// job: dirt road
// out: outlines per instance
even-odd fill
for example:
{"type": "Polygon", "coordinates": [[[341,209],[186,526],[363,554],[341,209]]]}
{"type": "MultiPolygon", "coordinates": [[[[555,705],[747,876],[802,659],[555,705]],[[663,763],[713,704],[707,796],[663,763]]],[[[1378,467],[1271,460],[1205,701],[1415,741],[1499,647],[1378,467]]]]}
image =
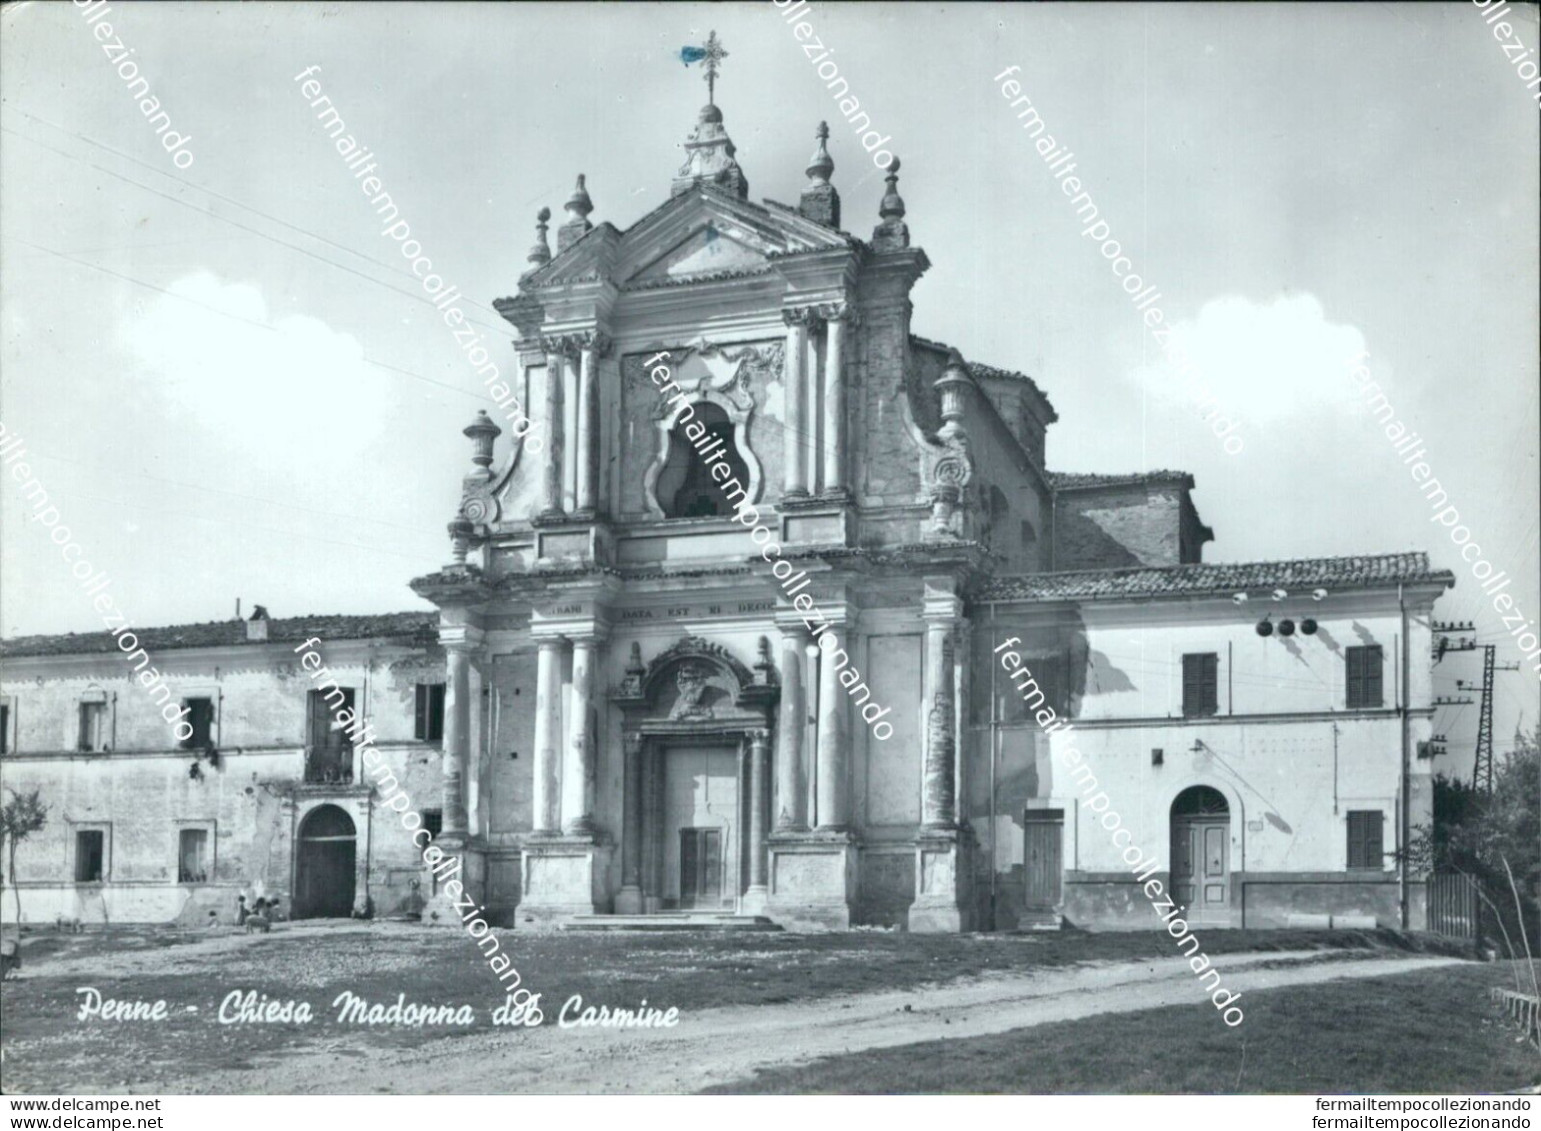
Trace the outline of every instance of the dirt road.
{"type": "MultiPolygon", "coordinates": [[[[939,986],[782,1005],[705,1010],[682,1016],[677,1028],[662,1030],[561,1029],[557,1022],[564,1003],[542,1001],[546,1024],[538,1028],[426,1041],[412,1051],[359,1055],[339,1045],[307,1056],[201,1076],[200,1092],[576,1093],[692,1092],[746,1078],[757,1068],[791,1065],[818,1057],[939,1039],[981,1036],[1095,1015],[1173,1006],[1204,1010],[1222,1023],[1184,960],[1088,965],[939,986]]],[[[1268,952],[1225,956],[1217,962],[1227,987],[1238,992],[1412,972],[1461,961],[1442,957],[1336,959],[1320,952],[1268,952]]],[[[584,1002],[633,1009],[637,1002],[584,1002]]]]}

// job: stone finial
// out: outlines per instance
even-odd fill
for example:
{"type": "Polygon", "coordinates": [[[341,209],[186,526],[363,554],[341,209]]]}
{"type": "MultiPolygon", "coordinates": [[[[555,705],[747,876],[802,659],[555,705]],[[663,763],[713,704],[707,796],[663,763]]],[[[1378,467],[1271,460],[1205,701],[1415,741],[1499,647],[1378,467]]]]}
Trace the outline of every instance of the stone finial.
{"type": "Polygon", "coordinates": [[[834,163],[827,150],[828,127],[826,122],[821,121],[816,132],[817,147],[806,170],[811,181],[801,194],[798,211],[804,217],[825,226],[838,229],[840,221],[840,201],[838,193],[829,180],[834,168],[834,163]]]}
{"type": "Polygon", "coordinates": [[[829,129],[826,121],[821,121],[816,131],[817,147],[805,172],[810,178],[810,187],[829,184],[829,179],[835,167],[832,159],[827,150],[827,140],[829,136],[829,129]]]}
{"type": "Polygon", "coordinates": [[[711,184],[723,188],[741,200],[748,199],[748,181],[735,159],[736,149],[725,129],[721,110],[712,103],[701,109],[696,126],[684,144],[686,159],[671,184],[671,196],[682,195],[698,185],[711,184]]]}
{"type": "Polygon", "coordinates": [[[592,229],[594,225],[586,218],[593,210],[593,204],[586,188],[586,175],[578,174],[575,188],[565,205],[567,220],[560,228],[558,234],[558,252],[563,251],[592,229]]]}
{"type": "Polygon", "coordinates": [[[527,259],[531,266],[524,274],[528,275],[550,262],[552,255],[548,242],[547,235],[551,213],[549,208],[543,207],[538,211],[536,228],[537,232],[536,240],[530,249],[527,259]]]}
{"type": "Polygon", "coordinates": [[[485,410],[478,410],[477,416],[470,425],[463,429],[463,434],[474,442],[472,460],[481,473],[486,473],[492,462],[493,456],[493,443],[497,436],[501,435],[502,429],[489,418],[485,410]]]}
{"type": "Polygon", "coordinates": [[[968,488],[973,478],[974,466],[969,438],[964,419],[969,391],[977,387],[965,361],[957,350],[953,348],[941,373],[934,382],[940,401],[941,426],[937,429],[937,446],[928,456],[928,479],[933,509],[933,533],[947,537],[964,537],[967,533],[968,488]]]}
{"type": "Polygon", "coordinates": [[[901,160],[895,155],[888,167],[886,178],[886,191],[880,205],[881,223],[874,229],[873,246],[879,250],[891,250],[909,247],[909,231],[903,219],[907,209],[897,187],[901,160]]]}
{"type": "Polygon", "coordinates": [[[941,374],[934,383],[940,395],[942,423],[937,435],[944,440],[964,432],[963,423],[966,391],[974,386],[974,381],[960,352],[955,348],[950,351],[948,359],[941,374]]]}

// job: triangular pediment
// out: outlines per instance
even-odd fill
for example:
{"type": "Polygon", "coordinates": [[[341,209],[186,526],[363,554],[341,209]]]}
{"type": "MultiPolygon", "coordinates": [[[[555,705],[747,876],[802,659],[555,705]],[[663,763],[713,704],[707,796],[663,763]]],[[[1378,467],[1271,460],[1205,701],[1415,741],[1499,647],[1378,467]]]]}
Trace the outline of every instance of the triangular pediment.
{"type": "Polygon", "coordinates": [[[764,206],[739,200],[726,191],[702,185],[670,198],[623,233],[603,223],[524,280],[524,286],[536,288],[603,278],[619,286],[649,288],[706,279],[761,274],[772,269],[777,258],[832,249],[854,249],[858,244],[852,237],[817,224],[785,206],[764,206]]]}
{"type": "Polygon", "coordinates": [[[766,252],[743,241],[724,234],[711,219],[667,251],[632,274],[627,283],[643,285],[685,280],[706,275],[743,274],[757,273],[769,268],[766,252]]]}
{"type": "Polygon", "coordinates": [[[776,258],[800,252],[850,247],[849,237],[816,224],[787,209],[771,208],[740,200],[710,187],[699,187],[675,197],[623,233],[618,251],[615,280],[625,287],[663,285],[671,282],[759,274],[771,269],[776,258]]]}

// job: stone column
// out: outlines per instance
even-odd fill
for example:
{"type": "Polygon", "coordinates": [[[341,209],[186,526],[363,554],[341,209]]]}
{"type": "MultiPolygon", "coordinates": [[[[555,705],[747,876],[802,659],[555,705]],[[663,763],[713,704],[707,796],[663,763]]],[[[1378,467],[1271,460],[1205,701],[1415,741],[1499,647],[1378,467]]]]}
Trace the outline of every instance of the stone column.
{"type": "Polygon", "coordinates": [[[643,910],[642,869],[643,762],[645,755],[645,740],[639,732],[629,731],[623,735],[624,766],[622,834],[622,886],[616,897],[615,909],[618,914],[638,914],[643,910]]]}
{"type": "Polygon", "coordinates": [[[955,741],[954,684],[951,621],[927,616],[924,694],[926,713],[926,741],[923,771],[922,823],[928,828],[939,829],[952,828],[955,824],[955,741]]]}
{"type": "Polygon", "coordinates": [[[823,383],[822,488],[824,492],[844,491],[843,467],[845,456],[844,422],[845,406],[845,387],[843,369],[843,342],[846,317],[843,313],[827,321],[825,366],[823,383]]]}
{"type": "Polygon", "coordinates": [[[470,714],[471,706],[470,665],[472,641],[462,638],[445,640],[447,675],[442,765],[442,836],[463,840],[469,833],[465,788],[465,777],[470,745],[470,714]]]}
{"type": "Polygon", "coordinates": [[[769,762],[770,738],[768,730],[756,729],[748,732],[750,756],[749,872],[749,884],[743,900],[744,912],[758,915],[765,909],[767,895],[767,867],[766,814],[769,786],[769,762]]]}
{"type": "Polygon", "coordinates": [[[564,442],[562,452],[562,508],[570,515],[577,509],[577,469],[582,441],[579,396],[579,381],[575,363],[575,352],[570,340],[564,344],[562,377],[564,442]]]}
{"type": "Polygon", "coordinates": [[[817,774],[817,828],[821,831],[844,831],[848,823],[848,791],[847,787],[849,731],[848,727],[849,701],[845,688],[838,679],[839,668],[831,657],[843,650],[846,642],[846,629],[832,626],[820,635],[818,666],[819,674],[817,774]],[[829,646],[822,642],[827,639],[832,642],[829,646]]]}
{"type": "Polygon", "coordinates": [[[810,494],[818,494],[820,489],[821,394],[820,369],[820,354],[822,323],[810,313],[807,330],[804,369],[804,433],[802,447],[802,458],[804,462],[804,475],[810,494]]]}
{"type": "Polygon", "coordinates": [[[563,397],[565,362],[560,351],[553,342],[547,348],[545,424],[548,430],[549,442],[545,456],[546,461],[542,480],[541,517],[550,519],[563,517],[563,471],[566,442],[563,397]]]}
{"type": "Polygon", "coordinates": [[[595,335],[581,347],[577,404],[576,509],[580,516],[591,519],[597,511],[600,433],[599,392],[597,374],[597,359],[603,342],[595,335]]]}
{"type": "Polygon", "coordinates": [[[803,767],[803,739],[807,713],[803,679],[805,631],[800,628],[782,628],[781,691],[777,732],[776,794],[778,807],[775,826],[777,832],[798,832],[807,830],[806,789],[803,767]]]}
{"type": "Polygon", "coordinates": [[[784,385],[785,418],[784,425],[784,498],[807,497],[808,487],[804,471],[805,433],[808,427],[804,411],[806,397],[805,360],[807,344],[807,317],[804,311],[789,310],[782,313],[787,326],[787,336],[785,348],[784,385]]]}
{"type": "Polygon", "coordinates": [[[591,635],[574,639],[571,685],[571,718],[564,750],[560,807],[563,833],[570,836],[592,837],[595,830],[593,815],[597,776],[595,749],[595,710],[593,700],[593,681],[598,639],[591,635]]]}
{"type": "Polygon", "coordinates": [[[535,712],[535,755],[533,793],[533,827],[536,834],[555,835],[559,830],[559,754],[561,738],[561,660],[565,641],[560,638],[540,639],[538,648],[537,689],[535,712]]]}
{"type": "Polygon", "coordinates": [[[666,888],[664,870],[666,854],[663,839],[663,819],[666,785],[666,747],[658,743],[649,743],[644,805],[644,835],[649,848],[649,864],[645,877],[645,911],[652,912],[661,908],[666,888]]]}
{"type": "Polygon", "coordinates": [[[961,826],[968,824],[970,807],[969,753],[971,748],[969,717],[971,702],[971,690],[972,624],[967,620],[960,620],[956,627],[954,649],[954,665],[955,760],[954,790],[955,820],[961,826]]]}

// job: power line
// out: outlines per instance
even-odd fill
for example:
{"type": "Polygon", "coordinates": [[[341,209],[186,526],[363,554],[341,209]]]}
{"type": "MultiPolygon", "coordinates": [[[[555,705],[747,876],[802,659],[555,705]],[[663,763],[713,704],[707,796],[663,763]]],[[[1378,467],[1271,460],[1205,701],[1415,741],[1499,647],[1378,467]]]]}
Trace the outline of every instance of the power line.
{"type": "MultiPolygon", "coordinates": [[[[266,213],[249,204],[202,185],[192,185],[184,178],[166,172],[160,165],[148,163],[78,132],[16,107],[10,107],[14,112],[155,173],[175,182],[180,186],[189,187],[269,220],[291,230],[343,251],[367,262],[381,267],[391,273],[417,278],[399,266],[384,262],[278,217],[266,213]]],[[[465,302],[499,318],[495,310],[467,296],[465,302]]],[[[38,144],[44,144],[32,138],[24,138],[38,144]]],[[[101,169],[111,175],[118,176],[109,170],[101,169]]]]}
{"type": "MultiPolygon", "coordinates": [[[[166,193],[83,158],[65,152],[7,127],[0,127],[0,131],[19,137],[67,159],[79,162],[142,190],[283,247],[292,250],[391,291],[401,296],[437,309],[432,299],[426,295],[402,289],[314,252],[199,206],[194,203],[166,193]]],[[[497,327],[467,317],[466,321],[496,334],[507,333],[508,326],[497,327]]],[[[286,222],[241,204],[256,214],[281,224],[286,222]]],[[[366,256],[359,256],[381,267],[387,266],[366,256]]],[[[328,243],[332,242],[299,229],[295,229],[328,243]]],[[[467,304],[477,306],[481,305],[467,298],[467,304]]]]}

